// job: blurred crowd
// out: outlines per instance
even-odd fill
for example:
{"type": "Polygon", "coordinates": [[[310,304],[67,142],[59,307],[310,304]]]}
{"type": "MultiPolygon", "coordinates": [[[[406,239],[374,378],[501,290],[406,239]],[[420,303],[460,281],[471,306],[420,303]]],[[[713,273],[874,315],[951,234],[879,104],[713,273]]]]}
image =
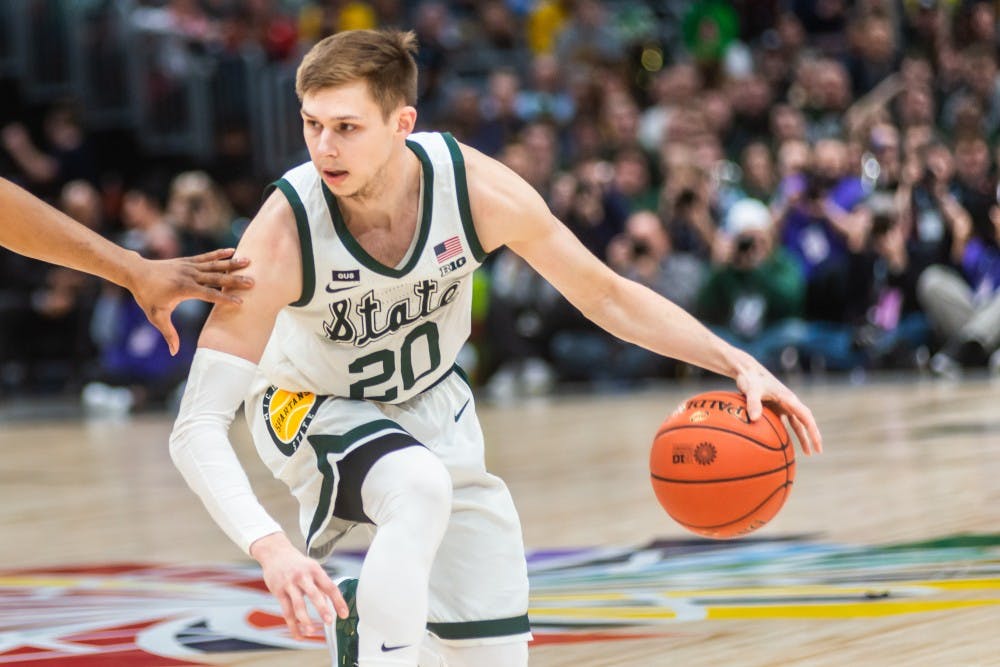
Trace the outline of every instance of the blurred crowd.
{"type": "MultiPolygon", "coordinates": [[[[445,130],[510,167],[533,185],[588,248],[614,268],[694,313],[724,339],[748,351],[779,373],[917,369],[954,378],[967,369],[1000,369],[1000,152],[1000,38],[997,2],[984,0],[659,0],[478,0],[405,2],[400,0],[173,0],[135,3],[132,19],[178,36],[171,48],[221,56],[240,44],[253,41],[273,61],[295,62],[313,42],[337,30],[386,26],[413,28],[421,44],[420,129],[445,130]]],[[[83,223],[149,256],[168,257],[236,244],[268,179],[240,170],[240,146],[249,140],[221,123],[213,157],[180,163],[141,153],[129,161],[110,159],[130,137],[90,132],[69,100],[15,118],[6,113],[0,135],[0,174],[25,186],[83,223]]],[[[186,346],[174,359],[127,294],[65,270],[2,254],[0,266],[0,391],[81,391],[85,404],[134,408],[171,399],[182,379],[206,310],[193,302],[174,314],[186,346]]],[[[544,392],[560,381],[613,387],[689,373],[692,369],[611,338],[584,318],[514,254],[502,249],[477,273],[474,336],[463,361],[494,398],[544,392]]]]}

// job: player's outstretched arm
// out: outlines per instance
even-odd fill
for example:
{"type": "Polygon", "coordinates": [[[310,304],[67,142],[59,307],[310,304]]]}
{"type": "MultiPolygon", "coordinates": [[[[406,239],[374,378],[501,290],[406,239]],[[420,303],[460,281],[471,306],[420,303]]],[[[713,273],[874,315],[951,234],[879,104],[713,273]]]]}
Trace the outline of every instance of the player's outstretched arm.
{"type": "Polygon", "coordinates": [[[570,230],[552,215],[544,201],[531,186],[503,165],[463,145],[474,225],[485,250],[490,251],[505,245],[523,258],[587,317],[613,335],[663,355],[691,363],[734,379],[739,389],[746,395],[751,419],[760,418],[762,400],[773,404],[778,412],[786,415],[806,454],[823,449],[821,436],[810,410],[784,385],[751,356],[727,344],[680,307],[649,289],[617,274],[585,248],[570,230]]]}
{"type": "Polygon", "coordinates": [[[181,300],[196,298],[215,303],[240,303],[239,295],[223,294],[221,288],[249,288],[253,282],[245,276],[229,275],[230,271],[245,267],[249,260],[233,258],[234,249],[223,249],[193,257],[164,260],[148,260],[109,241],[5,179],[0,179],[0,245],[23,255],[96,275],[130,290],[150,320],[163,334],[173,355],[179,350],[179,338],[170,320],[170,314],[181,300]]]}
{"type": "Polygon", "coordinates": [[[218,525],[240,548],[260,562],[266,585],[277,598],[290,631],[296,639],[317,631],[306,609],[305,600],[310,599],[328,625],[334,620],[330,600],[339,616],[346,617],[348,609],[339,591],[317,562],[298,551],[259,502],[228,439],[228,428],[255,377],[256,369],[280,308],[299,299],[301,288],[301,257],[292,209],[279,191],[272,193],[242,238],[238,252],[252,261],[244,273],[254,278],[256,289],[246,293],[240,308],[224,302],[216,305],[203,328],[170,442],[171,458],[218,525]]]}

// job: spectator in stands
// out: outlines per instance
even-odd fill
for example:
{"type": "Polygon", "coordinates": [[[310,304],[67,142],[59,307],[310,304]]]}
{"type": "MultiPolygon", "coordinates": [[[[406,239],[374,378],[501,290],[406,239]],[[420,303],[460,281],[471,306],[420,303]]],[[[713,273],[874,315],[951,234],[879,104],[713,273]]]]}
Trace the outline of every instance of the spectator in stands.
{"type": "Polygon", "coordinates": [[[896,31],[889,17],[880,11],[865,15],[852,24],[849,31],[852,52],[847,59],[854,95],[860,97],[868,93],[881,82],[899,69],[899,55],[896,42],[896,31]]]}
{"type": "Polygon", "coordinates": [[[578,165],[574,173],[576,185],[571,204],[565,223],[591,252],[598,257],[605,258],[608,244],[622,229],[629,210],[628,201],[614,188],[613,169],[610,163],[600,160],[592,160],[578,165]]]}
{"type": "Polygon", "coordinates": [[[638,133],[637,138],[646,151],[659,150],[668,131],[673,115],[680,106],[688,104],[700,94],[702,87],[701,75],[693,63],[679,63],[665,69],[651,80],[649,94],[653,104],[640,113],[638,133]]]}
{"type": "Polygon", "coordinates": [[[73,103],[58,103],[46,112],[43,124],[44,132],[42,146],[36,145],[24,124],[17,122],[9,124],[0,130],[0,139],[4,148],[23,174],[27,182],[34,191],[46,195],[56,195],[67,182],[80,179],[97,184],[97,173],[96,160],[73,103]]]}
{"type": "Polygon", "coordinates": [[[552,54],[539,54],[532,59],[530,86],[522,90],[517,97],[518,116],[526,122],[533,122],[538,120],[550,122],[561,128],[568,126],[576,112],[574,101],[566,88],[564,74],[558,60],[552,54]]]}
{"type": "Polygon", "coordinates": [[[433,118],[439,118],[446,110],[447,92],[445,87],[448,74],[449,58],[462,46],[462,37],[457,24],[446,3],[435,1],[424,1],[417,6],[414,21],[414,27],[420,47],[416,59],[420,71],[418,97],[421,113],[426,113],[433,118]]]}
{"type": "Polygon", "coordinates": [[[847,277],[851,275],[851,257],[865,246],[870,221],[865,208],[860,205],[866,194],[860,179],[849,171],[847,146],[840,140],[824,140],[815,145],[811,170],[786,187],[786,196],[792,203],[780,224],[782,243],[798,261],[808,286],[807,317],[834,322],[845,322],[847,303],[847,277]]]}
{"type": "Polygon", "coordinates": [[[673,251],[666,227],[654,211],[642,210],[630,215],[625,224],[625,231],[611,240],[607,254],[608,264],[619,273],[648,287],[690,312],[694,312],[697,298],[706,274],[706,264],[692,255],[673,251]]]}
{"type": "Polygon", "coordinates": [[[952,228],[954,261],[962,268],[960,273],[949,267],[938,265],[928,268],[920,277],[918,288],[920,302],[935,329],[945,340],[943,347],[931,360],[931,370],[938,374],[954,377],[965,367],[981,367],[990,362],[991,367],[1000,370],[1000,355],[995,354],[1000,344],[1000,235],[1000,200],[995,200],[989,211],[990,235],[978,234],[972,217],[953,197],[945,203],[957,211],[949,217],[952,228]]]}
{"type": "Polygon", "coordinates": [[[171,182],[166,211],[167,217],[180,236],[183,254],[197,254],[213,248],[236,246],[243,230],[237,227],[237,219],[230,205],[218,186],[204,171],[189,171],[177,175],[171,182]]]}
{"type": "Polygon", "coordinates": [[[604,128],[602,154],[605,158],[610,158],[619,151],[631,148],[638,148],[638,127],[639,117],[638,108],[631,96],[624,92],[618,92],[606,97],[602,109],[602,124],[604,128]]]}
{"type": "MultiPolygon", "coordinates": [[[[656,214],[650,211],[639,211],[628,217],[623,232],[612,240],[608,248],[608,264],[618,272],[646,286],[692,312],[705,273],[705,264],[691,255],[673,252],[666,229],[656,214]]],[[[674,371],[676,363],[610,336],[606,332],[580,323],[576,328],[563,327],[552,336],[551,355],[555,367],[562,378],[603,383],[629,383],[646,378],[665,377],[674,371]]]]}
{"type": "Polygon", "coordinates": [[[828,58],[805,62],[799,67],[793,88],[788,96],[801,98],[807,119],[807,138],[813,142],[825,139],[834,139],[842,136],[841,120],[852,101],[849,77],[845,68],[840,62],[828,58]]]}
{"type": "Polygon", "coordinates": [[[769,201],[777,189],[777,176],[771,151],[766,143],[758,141],[749,144],[743,149],[740,162],[741,176],[740,188],[744,196],[760,201],[769,201]]]}
{"type": "Polygon", "coordinates": [[[575,5],[569,19],[557,37],[556,54],[560,62],[570,66],[574,64],[585,64],[614,63],[619,62],[624,55],[624,47],[609,18],[607,9],[600,0],[579,0],[575,5]]]}
{"type": "Polygon", "coordinates": [[[973,103],[982,113],[982,126],[977,130],[985,136],[994,137],[1000,130],[1000,78],[995,47],[982,44],[974,44],[964,50],[961,57],[962,86],[947,98],[943,111],[943,122],[946,129],[954,133],[964,130],[974,129],[961,122],[960,110],[964,104],[973,103]]]}
{"type": "MultiPolygon", "coordinates": [[[[484,375],[489,377],[485,387],[487,396],[500,400],[547,392],[554,379],[548,359],[550,339],[556,325],[557,307],[562,311],[561,295],[516,254],[504,247],[493,259],[490,265],[489,303],[486,326],[490,334],[484,375]]],[[[502,162],[525,179],[534,174],[532,155],[520,144],[509,144],[499,158],[502,162]]],[[[575,188],[575,179],[569,177],[572,182],[575,188]]]]}
{"type": "MultiPolygon", "coordinates": [[[[194,352],[197,332],[208,311],[200,302],[183,302],[175,312],[174,320],[182,340],[178,354],[172,356],[165,342],[145,317],[140,307],[128,292],[110,284],[104,288],[95,306],[90,326],[90,334],[99,351],[98,367],[94,379],[84,387],[81,397],[85,409],[95,415],[126,414],[135,409],[164,404],[184,378],[194,352]]],[[[122,220],[126,228],[123,244],[150,259],[168,259],[180,256],[181,240],[163,210],[155,185],[147,183],[129,188],[123,197],[122,220]]]]}
{"type": "Polygon", "coordinates": [[[948,222],[949,215],[962,214],[961,205],[949,205],[956,200],[957,189],[953,186],[954,164],[951,152],[947,145],[939,141],[933,141],[922,148],[902,171],[900,184],[896,196],[896,204],[901,219],[900,228],[905,238],[914,262],[922,268],[935,264],[949,265],[953,260],[951,231],[954,226],[948,222]]]}
{"type": "Polygon", "coordinates": [[[615,189],[623,195],[628,201],[630,213],[642,210],[653,211],[658,210],[659,193],[653,182],[650,163],[645,154],[637,148],[619,150],[613,162],[615,189]]]}
{"type": "Polygon", "coordinates": [[[570,17],[572,9],[572,0],[540,0],[533,5],[526,21],[526,35],[529,48],[535,55],[554,53],[558,39],[570,17]]]}
{"type": "Polygon", "coordinates": [[[886,205],[874,213],[865,268],[866,299],[860,313],[855,338],[868,366],[886,368],[896,367],[911,368],[920,362],[917,351],[930,345],[930,327],[927,318],[920,309],[917,294],[917,284],[924,267],[912,257],[907,245],[905,231],[890,197],[885,199],[886,205]]]}
{"type": "Polygon", "coordinates": [[[549,197],[553,180],[560,163],[558,137],[553,126],[543,122],[535,122],[527,125],[521,132],[519,144],[523,147],[529,157],[523,170],[518,172],[544,197],[549,197]]]}
{"type": "Polygon", "coordinates": [[[524,125],[523,120],[517,115],[517,99],[520,89],[520,80],[515,71],[507,69],[498,69],[489,75],[486,94],[480,102],[482,121],[477,129],[472,145],[486,154],[493,156],[498,155],[504,146],[513,141],[524,125]]]}
{"type": "Polygon", "coordinates": [[[774,147],[780,147],[786,142],[791,140],[806,141],[807,135],[806,120],[801,111],[788,104],[779,103],[772,107],[770,118],[770,139],[774,147]]]}
{"type": "Polygon", "coordinates": [[[852,3],[845,0],[832,0],[817,2],[813,0],[793,0],[788,5],[800,22],[808,37],[808,42],[827,55],[842,56],[848,43],[846,32],[848,27],[849,11],[852,3]]]}
{"type": "Polygon", "coordinates": [[[770,341],[778,332],[778,327],[791,318],[798,319],[803,315],[804,283],[801,272],[795,262],[780,245],[775,245],[775,232],[767,206],[757,200],[745,199],[733,205],[726,219],[723,233],[718,236],[712,269],[698,296],[698,312],[720,337],[750,352],[773,368],[786,341],[777,346],[770,341]]]}
{"type": "Polygon", "coordinates": [[[747,145],[756,141],[767,141],[770,137],[770,111],[773,98],[770,86],[764,78],[758,75],[754,75],[731,81],[728,87],[728,97],[734,113],[733,129],[726,143],[727,152],[737,157],[747,145]]]}
{"type": "MultiPolygon", "coordinates": [[[[960,203],[968,210],[981,209],[985,212],[994,199],[993,185],[991,177],[991,156],[989,148],[984,138],[976,133],[957,138],[954,144],[955,183],[956,193],[960,203]]],[[[985,222],[985,215],[979,220],[973,220],[977,224],[985,222]]],[[[981,236],[988,237],[990,229],[981,236]]],[[[980,232],[985,228],[980,226],[980,232]]]]}

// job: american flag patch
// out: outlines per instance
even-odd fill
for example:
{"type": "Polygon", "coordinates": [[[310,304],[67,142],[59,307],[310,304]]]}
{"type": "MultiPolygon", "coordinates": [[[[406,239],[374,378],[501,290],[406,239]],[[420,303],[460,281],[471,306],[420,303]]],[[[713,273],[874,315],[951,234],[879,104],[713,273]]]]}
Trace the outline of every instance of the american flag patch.
{"type": "Polygon", "coordinates": [[[437,262],[440,264],[458,255],[462,254],[463,250],[461,242],[458,236],[454,236],[441,243],[434,246],[434,251],[436,255],[437,262]]]}

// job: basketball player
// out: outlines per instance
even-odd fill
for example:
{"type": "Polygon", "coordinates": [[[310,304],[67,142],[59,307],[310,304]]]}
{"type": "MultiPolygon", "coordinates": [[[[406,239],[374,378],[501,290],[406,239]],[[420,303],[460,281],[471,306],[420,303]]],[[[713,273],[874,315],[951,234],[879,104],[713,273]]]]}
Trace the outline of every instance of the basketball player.
{"type": "Polygon", "coordinates": [[[5,179],[0,178],[0,245],[19,254],[92,274],[129,289],[151,322],[163,335],[172,355],[179,350],[179,337],[170,320],[170,314],[178,303],[186,299],[195,298],[216,303],[238,304],[242,301],[238,296],[223,293],[219,288],[249,288],[253,283],[248,276],[229,275],[230,271],[246,267],[250,261],[245,258],[233,258],[233,249],[222,249],[192,257],[163,260],[148,260],[131,251],[116,245],[5,179]]]}
{"type": "Polygon", "coordinates": [[[514,667],[527,664],[528,586],[519,519],[504,483],[485,471],[482,435],[471,390],[454,360],[469,333],[472,273],[487,254],[507,244],[590,318],[618,337],[733,378],[746,395],[752,418],[759,418],[764,399],[788,417],[805,454],[822,448],[813,416],[795,395],[749,356],[722,342],[677,306],[616,274],[592,255],[551,213],[533,188],[501,164],[441,133],[415,133],[416,47],[412,32],[345,31],[322,40],[306,55],[297,73],[304,137],[312,160],[287,172],[276,184],[240,243],[240,254],[249,258],[256,286],[240,307],[216,306],[203,330],[171,441],[173,460],[224,531],[258,563],[294,637],[319,630],[306,611],[308,599],[329,625],[336,609],[337,665],[428,665],[514,667]],[[229,423],[243,400],[257,453],[298,499],[306,554],[299,551],[257,500],[227,438],[229,423]],[[349,528],[360,522],[376,528],[358,580],[334,586],[318,563],[349,528]]]}

